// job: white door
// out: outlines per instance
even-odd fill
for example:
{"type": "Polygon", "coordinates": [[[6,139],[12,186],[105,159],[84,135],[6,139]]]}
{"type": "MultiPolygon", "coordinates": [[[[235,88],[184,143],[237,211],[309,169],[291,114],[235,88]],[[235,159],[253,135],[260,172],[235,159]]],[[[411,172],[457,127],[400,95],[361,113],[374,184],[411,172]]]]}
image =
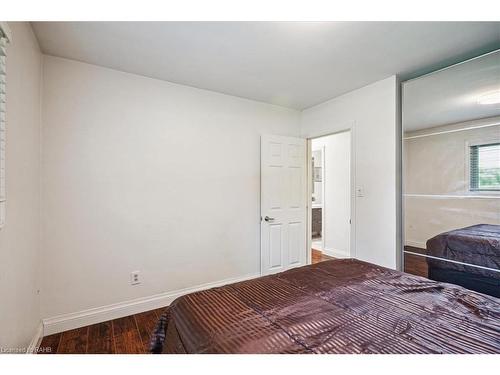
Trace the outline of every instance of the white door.
{"type": "Polygon", "coordinates": [[[306,245],[306,139],[269,135],[263,135],[261,139],[261,273],[264,275],[279,272],[294,267],[305,265],[307,256],[306,245]]]}

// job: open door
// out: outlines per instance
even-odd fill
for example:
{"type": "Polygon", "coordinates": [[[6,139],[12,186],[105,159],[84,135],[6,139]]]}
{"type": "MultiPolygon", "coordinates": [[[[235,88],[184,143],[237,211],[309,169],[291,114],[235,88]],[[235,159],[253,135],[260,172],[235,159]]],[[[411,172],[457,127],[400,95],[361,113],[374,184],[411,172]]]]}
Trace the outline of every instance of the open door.
{"type": "Polygon", "coordinates": [[[290,268],[305,265],[307,256],[306,237],[306,139],[269,135],[263,135],[261,139],[261,271],[262,275],[280,272],[290,268]]]}

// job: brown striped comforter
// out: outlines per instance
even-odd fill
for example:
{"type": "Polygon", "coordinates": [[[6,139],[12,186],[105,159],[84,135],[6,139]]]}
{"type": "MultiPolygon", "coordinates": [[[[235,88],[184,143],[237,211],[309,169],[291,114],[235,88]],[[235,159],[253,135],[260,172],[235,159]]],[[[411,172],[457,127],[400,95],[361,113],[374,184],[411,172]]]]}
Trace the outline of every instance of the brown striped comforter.
{"type": "MultiPolygon", "coordinates": [[[[494,270],[500,270],[500,225],[480,224],[464,228],[454,230],[440,234],[428,240],[426,244],[427,254],[434,257],[490,268],[494,270]]],[[[460,264],[438,260],[438,259],[426,258],[430,267],[448,269],[475,274],[496,279],[500,279],[500,273],[475,267],[470,267],[460,264]]]]}
{"type": "Polygon", "coordinates": [[[355,260],[332,260],[287,271],[282,273],[194,293],[178,298],[170,307],[163,353],[500,353],[500,300],[449,284],[440,283],[355,260]]]}

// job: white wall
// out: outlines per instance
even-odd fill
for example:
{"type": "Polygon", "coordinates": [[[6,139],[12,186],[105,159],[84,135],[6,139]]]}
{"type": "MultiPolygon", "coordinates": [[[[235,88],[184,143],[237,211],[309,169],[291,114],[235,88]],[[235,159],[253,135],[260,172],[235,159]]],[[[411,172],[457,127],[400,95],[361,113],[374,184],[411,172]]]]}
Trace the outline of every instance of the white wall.
{"type": "Polygon", "coordinates": [[[302,112],[301,133],[304,137],[316,137],[340,131],[353,125],[355,182],[357,187],[362,187],[364,197],[356,197],[354,210],[355,228],[355,252],[356,258],[392,268],[397,267],[397,251],[399,251],[397,210],[398,190],[397,169],[398,140],[397,99],[397,79],[393,76],[336,98],[302,112]]]}
{"type": "Polygon", "coordinates": [[[38,272],[38,261],[40,225],[40,195],[39,191],[40,169],[40,84],[41,54],[35,37],[28,23],[9,23],[12,34],[12,41],[7,48],[6,124],[7,128],[6,164],[7,201],[6,224],[0,231],[0,348],[19,348],[26,347],[33,337],[39,323],[38,272]]]}
{"type": "Polygon", "coordinates": [[[7,185],[8,200],[7,225],[0,233],[1,301],[8,301],[8,308],[2,305],[0,323],[2,345],[26,345],[33,335],[40,316],[46,318],[225,279],[257,274],[259,270],[260,133],[268,133],[295,136],[314,137],[342,130],[354,121],[356,184],[364,187],[364,196],[356,201],[356,254],[358,258],[395,268],[396,243],[395,78],[390,78],[303,111],[301,128],[299,112],[266,104],[169,83],[55,57],[44,56],[42,75],[42,138],[39,133],[40,117],[40,52],[28,24],[12,24],[15,43],[9,47],[7,185]],[[142,284],[129,286],[130,271],[141,271],[142,284]],[[40,265],[41,297],[37,296],[38,261],[40,265]],[[39,168],[40,141],[43,152],[41,176],[39,168]],[[38,255],[40,228],[43,257],[38,255]]]}
{"type": "Polygon", "coordinates": [[[427,240],[438,234],[451,230],[482,223],[493,224],[500,224],[500,194],[493,192],[470,192],[469,187],[469,177],[468,172],[470,155],[468,147],[469,143],[489,143],[500,142],[500,125],[489,126],[500,122],[500,117],[485,119],[432,128],[406,134],[404,144],[405,168],[405,244],[425,249],[427,240]]]}
{"type": "Polygon", "coordinates": [[[42,314],[45,318],[234,277],[256,274],[260,271],[260,133],[298,136],[300,116],[298,112],[266,104],[192,88],[59,58],[45,56],[43,64],[43,166],[42,183],[43,245],[42,314]],[[141,271],[142,285],[129,286],[130,271],[141,271]]]}
{"type": "Polygon", "coordinates": [[[342,257],[350,257],[350,228],[351,178],[350,168],[351,158],[350,150],[351,144],[350,131],[347,131],[312,140],[312,150],[324,149],[324,173],[323,228],[322,236],[323,242],[323,252],[330,256],[343,258],[342,257]]]}

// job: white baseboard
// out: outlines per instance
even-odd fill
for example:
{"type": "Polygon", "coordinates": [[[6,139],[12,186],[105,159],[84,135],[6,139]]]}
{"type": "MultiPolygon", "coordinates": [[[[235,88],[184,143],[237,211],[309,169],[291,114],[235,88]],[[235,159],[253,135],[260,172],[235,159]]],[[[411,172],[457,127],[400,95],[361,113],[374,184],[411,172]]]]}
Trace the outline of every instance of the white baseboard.
{"type": "Polygon", "coordinates": [[[410,246],[419,248],[424,249],[426,249],[426,244],[425,242],[421,242],[409,240],[406,240],[405,243],[406,246],[410,246]]]}
{"type": "Polygon", "coordinates": [[[180,296],[194,292],[224,285],[247,280],[261,276],[260,274],[252,274],[245,276],[217,281],[179,290],[136,299],[81,311],[43,319],[43,335],[49,335],[81,327],[123,317],[167,306],[180,296]]]}
{"type": "Polygon", "coordinates": [[[342,259],[344,258],[348,258],[352,257],[347,253],[339,250],[328,248],[323,248],[322,252],[326,255],[329,256],[336,258],[342,259]]]}
{"type": "Polygon", "coordinates": [[[26,352],[28,354],[36,354],[36,348],[38,348],[44,335],[43,325],[41,321],[40,322],[34,336],[29,345],[26,352]]]}

